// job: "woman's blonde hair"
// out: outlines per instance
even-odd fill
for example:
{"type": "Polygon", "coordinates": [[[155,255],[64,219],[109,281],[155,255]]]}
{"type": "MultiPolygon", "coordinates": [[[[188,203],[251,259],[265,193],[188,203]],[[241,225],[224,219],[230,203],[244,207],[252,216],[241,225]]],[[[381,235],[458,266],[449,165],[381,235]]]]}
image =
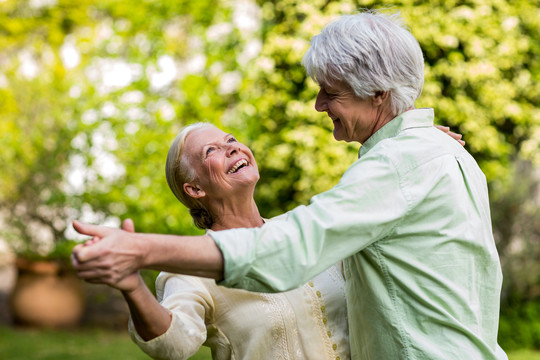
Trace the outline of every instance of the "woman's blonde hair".
{"type": "Polygon", "coordinates": [[[189,196],[184,190],[183,184],[193,182],[196,178],[196,174],[188,159],[184,154],[184,149],[187,136],[195,129],[216,127],[209,123],[199,122],[184,127],[176,137],[173,142],[168,152],[165,171],[168,185],[173,193],[189,210],[195,225],[202,229],[209,229],[213,224],[213,217],[200,200],[189,196]]]}

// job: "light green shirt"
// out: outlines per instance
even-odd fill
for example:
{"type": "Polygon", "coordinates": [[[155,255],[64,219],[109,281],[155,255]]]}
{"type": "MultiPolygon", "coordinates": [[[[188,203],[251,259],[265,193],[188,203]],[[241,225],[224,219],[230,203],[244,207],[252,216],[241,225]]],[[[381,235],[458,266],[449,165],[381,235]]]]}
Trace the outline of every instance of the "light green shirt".
{"type": "Polygon", "coordinates": [[[211,234],[225,257],[225,279],[221,285],[258,291],[284,291],[302,284],[339,260],[343,258],[346,279],[351,349],[353,359],[508,359],[497,343],[497,335],[502,274],[492,233],[486,182],[485,177],[474,160],[460,144],[433,127],[433,109],[416,109],[402,114],[384,126],[362,145],[358,159],[345,173],[337,186],[326,192],[313,197],[309,206],[301,206],[291,211],[286,221],[275,221],[254,229],[236,229],[211,234]]]}

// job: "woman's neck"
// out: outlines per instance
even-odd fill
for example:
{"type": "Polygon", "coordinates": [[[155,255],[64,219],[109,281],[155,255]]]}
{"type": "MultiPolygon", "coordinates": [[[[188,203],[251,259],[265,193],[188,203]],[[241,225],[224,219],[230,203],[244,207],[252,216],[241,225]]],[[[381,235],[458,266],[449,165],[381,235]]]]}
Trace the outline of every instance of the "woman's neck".
{"type": "Polygon", "coordinates": [[[212,215],[213,223],[211,230],[217,231],[235,228],[249,228],[262,226],[264,222],[260,215],[258,209],[252,196],[247,199],[229,199],[220,201],[216,201],[209,205],[209,209],[212,215]]]}

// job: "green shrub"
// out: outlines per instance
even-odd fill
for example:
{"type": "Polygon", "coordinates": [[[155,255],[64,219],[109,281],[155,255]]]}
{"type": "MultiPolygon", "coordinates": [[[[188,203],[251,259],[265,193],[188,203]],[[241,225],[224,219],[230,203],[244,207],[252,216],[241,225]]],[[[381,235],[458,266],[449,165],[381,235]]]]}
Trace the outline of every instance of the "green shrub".
{"type": "Polygon", "coordinates": [[[523,348],[532,349],[536,349],[540,348],[540,299],[534,301],[512,300],[502,306],[501,313],[498,338],[500,346],[506,351],[509,351],[523,348]]]}

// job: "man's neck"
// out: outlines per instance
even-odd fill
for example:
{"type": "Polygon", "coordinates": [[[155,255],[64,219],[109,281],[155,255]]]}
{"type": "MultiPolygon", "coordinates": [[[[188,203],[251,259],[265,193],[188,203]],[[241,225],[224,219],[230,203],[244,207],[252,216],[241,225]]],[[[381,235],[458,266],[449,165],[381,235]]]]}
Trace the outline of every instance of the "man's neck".
{"type": "MultiPolygon", "coordinates": [[[[398,116],[393,113],[390,107],[382,107],[380,112],[377,117],[376,121],[373,124],[371,135],[370,137],[395,118],[398,116]]],[[[408,111],[414,109],[414,107],[411,108],[404,111],[408,111]]],[[[363,143],[369,139],[370,138],[366,139],[362,142],[363,143]]]]}

